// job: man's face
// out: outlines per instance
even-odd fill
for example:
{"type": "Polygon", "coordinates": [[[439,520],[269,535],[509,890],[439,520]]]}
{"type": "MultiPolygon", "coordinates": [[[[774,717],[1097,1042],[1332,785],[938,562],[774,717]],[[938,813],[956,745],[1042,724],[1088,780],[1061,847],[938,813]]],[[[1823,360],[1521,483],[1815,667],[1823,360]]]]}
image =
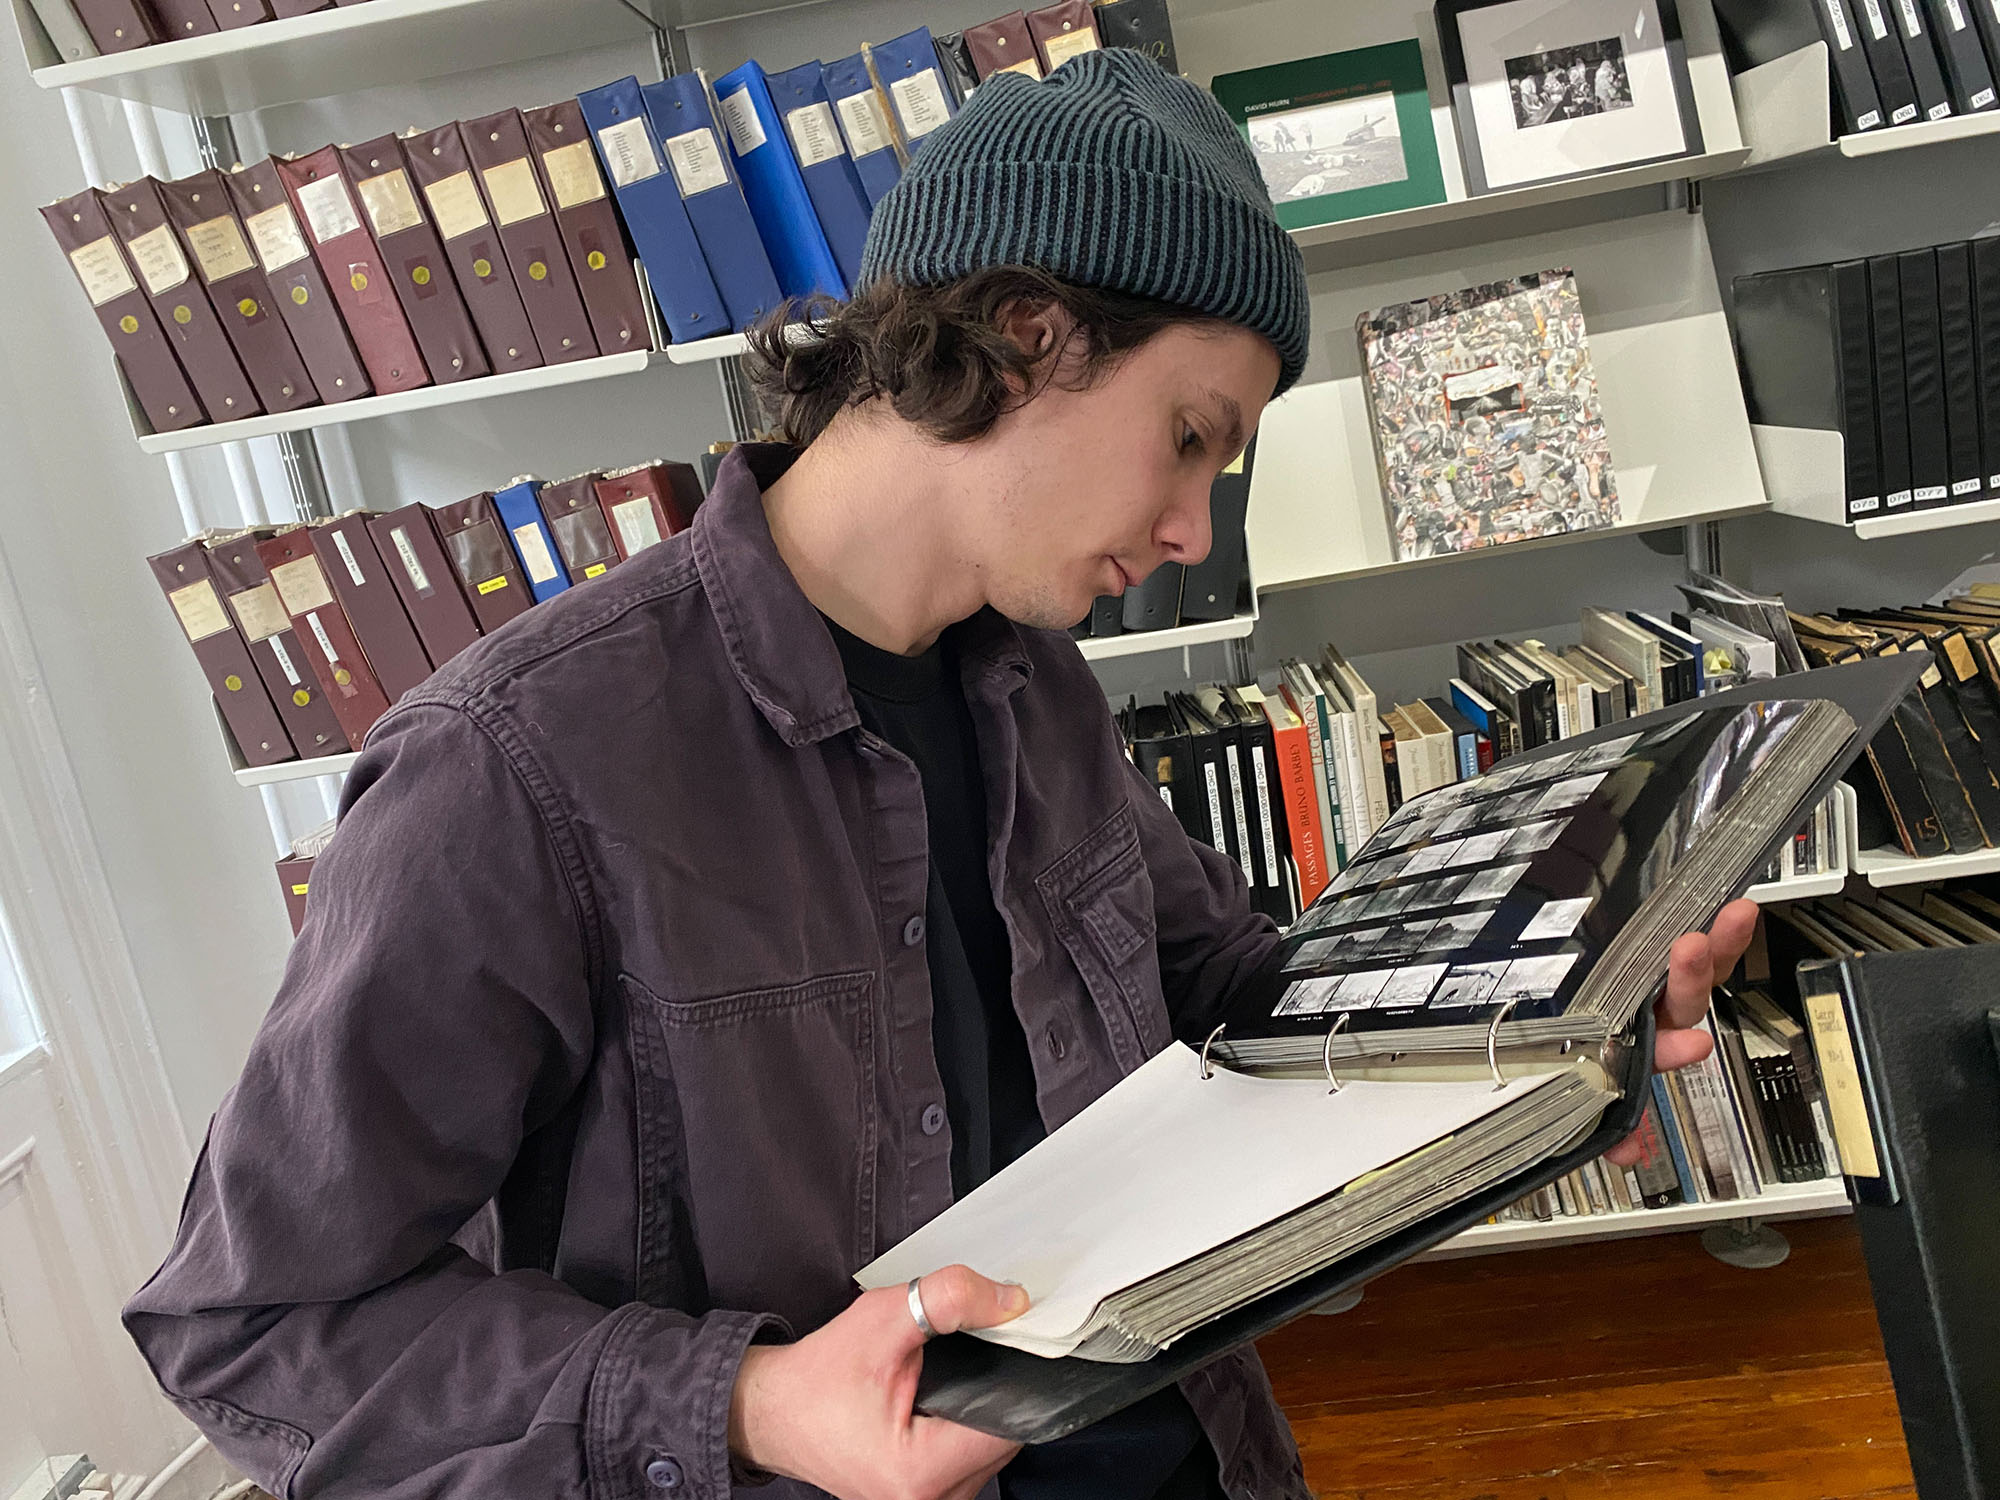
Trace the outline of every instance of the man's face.
{"type": "Polygon", "coordinates": [[[1266,338],[1226,324],[1172,326],[1131,353],[1082,391],[1052,382],[966,449],[963,497],[975,506],[960,529],[966,564],[981,571],[989,604],[1018,624],[1063,629],[1087,616],[1094,597],[1122,592],[1167,562],[1194,563],[1205,557],[1211,544],[1210,485],[1246,444],[1281,373],[1278,355],[1266,338]]]}

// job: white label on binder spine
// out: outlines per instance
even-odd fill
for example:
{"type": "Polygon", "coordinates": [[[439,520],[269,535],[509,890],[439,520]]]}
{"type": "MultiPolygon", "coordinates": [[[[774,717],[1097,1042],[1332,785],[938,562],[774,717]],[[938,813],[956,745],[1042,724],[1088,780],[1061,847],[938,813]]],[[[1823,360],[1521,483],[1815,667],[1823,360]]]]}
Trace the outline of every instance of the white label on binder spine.
{"type": "Polygon", "coordinates": [[[305,617],[314,636],[329,663],[338,666],[341,660],[322,623],[317,610],[306,611],[305,617]]]}
{"type": "Polygon", "coordinates": [[[235,611],[238,622],[246,637],[252,644],[280,635],[290,628],[290,620],[273,586],[267,582],[231,596],[230,602],[235,611]]]}
{"type": "Polygon", "coordinates": [[[638,497],[612,506],[612,519],[618,531],[621,544],[628,557],[662,540],[650,498],[638,497]]]}
{"type": "Polygon", "coordinates": [[[1086,52],[1099,49],[1100,44],[1094,30],[1087,27],[1043,38],[1043,47],[1049,58],[1051,70],[1055,69],[1071,58],[1086,52]]]}
{"type": "Polygon", "coordinates": [[[845,148],[830,106],[824,102],[816,102],[788,112],[786,119],[788,132],[801,167],[810,167],[843,155],[845,148]]]}
{"type": "Polygon", "coordinates": [[[578,141],[542,153],[542,161],[557,207],[565,209],[601,200],[607,193],[597,166],[593,149],[588,141],[578,141]]]}
{"type": "Polygon", "coordinates": [[[482,176],[494,215],[499,224],[504,226],[541,216],[546,210],[531,163],[525,156],[482,171],[482,176]]]}
{"type": "Polygon", "coordinates": [[[1939,500],[1947,498],[1948,492],[1946,486],[1936,485],[1918,487],[1913,491],[1915,501],[1920,502],[1939,500]]]}
{"type": "Polygon", "coordinates": [[[189,280],[189,267],[170,226],[163,224],[129,242],[127,248],[150,292],[160,296],[189,280]]]}
{"type": "Polygon", "coordinates": [[[169,593],[169,600],[190,642],[195,643],[230,629],[230,623],[211,581],[204,578],[169,593]]]}
{"type": "Polygon", "coordinates": [[[728,170],[713,132],[708,127],[699,127],[665,141],[669,161],[682,196],[686,198],[729,184],[728,170]]]}
{"type": "Polygon", "coordinates": [[[1848,508],[1852,513],[1860,513],[1871,512],[1879,508],[1881,503],[1879,497],[1866,497],[1849,501],[1848,508]]]}
{"type": "Polygon", "coordinates": [[[718,97],[717,104],[734,150],[738,156],[745,156],[766,144],[767,136],[746,88],[725,97],[718,97]]]}
{"type": "Polygon", "coordinates": [[[1888,35],[1888,28],[1877,0],[1861,0],[1871,35],[1878,41],[1885,39],[1888,35]]]}
{"type": "Polygon", "coordinates": [[[1967,23],[1964,11],[1958,0],[1942,0],[1953,31],[1963,31],[1967,23]]]}
{"type": "Polygon", "coordinates": [[[1842,51],[1852,50],[1854,43],[1841,0],[1824,0],[1828,17],[1835,31],[1838,47],[1842,51]]]}
{"type": "Polygon", "coordinates": [[[1977,479],[1968,479],[1954,482],[1951,486],[1951,494],[1954,498],[1978,493],[1982,487],[1981,482],[1977,479]]]}
{"type": "Polygon", "coordinates": [[[511,529],[511,534],[531,583],[540,584],[550,582],[558,576],[556,566],[540,528],[531,522],[511,529]]]}
{"type": "Polygon", "coordinates": [[[1897,0],[1903,18],[1906,35],[1913,40],[1921,39],[1922,35],[1921,23],[1916,13],[1915,0],[1897,0]]]}
{"type": "Polygon", "coordinates": [[[1994,89],[1989,88],[1980,91],[1972,96],[1971,105],[1974,110],[1982,110],[1994,102],[1997,96],[1994,89]]]}
{"type": "Polygon", "coordinates": [[[390,528],[390,536],[412,585],[420,595],[429,595],[432,590],[427,574],[418,557],[405,528],[398,526],[390,528]]]}
{"type": "Polygon", "coordinates": [[[1274,845],[1274,831],[1265,757],[1259,748],[1252,753],[1255,783],[1265,859],[1267,884],[1274,888],[1283,889],[1283,882],[1274,845]]]}
{"type": "Polygon", "coordinates": [[[377,237],[385,237],[422,224],[423,216],[405,172],[398,168],[357,182],[356,188],[377,237]]]}
{"type": "Polygon", "coordinates": [[[1210,827],[1219,833],[1225,828],[1220,792],[1217,766],[1215,762],[1209,760],[1203,767],[1210,818],[1210,827]]]}
{"type": "Polygon", "coordinates": [[[265,272],[273,272],[305,258],[309,253],[289,204],[282,203],[247,218],[245,224],[265,272]]]}
{"type": "Polygon", "coordinates": [[[329,533],[354,585],[358,587],[365,587],[366,580],[359,566],[346,534],[336,529],[329,533]]]}
{"type": "Polygon", "coordinates": [[[341,236],[361,228],[360,220],[343,181],[337,175],[325,177],[299,187],[296,191],[298,202],[305,215],[315,243],[323,245],[341,236]]]}
{"type": "Polygon", "coordinates": [[[1863,130],[1875,128],[1882,123],[1882,117],[1879,109],[1868,111],[1859,117],[1858,122],[1859,128],[1863,130]]]}
{"type": "Polygon", "coordinates": [[[100,306],[135,290],[136,284],[124,259],[111,236],[107,235],[70,253],[72,265],[93,305],[100,306]]]}
{"type": "Polygon", "coordinates": [[[449,241],[486,226],[489,222],[484,206],[470,172],[460,172],[425,186],[424,190],[442,239],[449,241]]]}
{"type": "Polygon", "coordinates": [[[1913,493],[1907,489],[1890,493],[1887,497],[1887,506],[1892,509],[1912,503],[1913,493]]]}
{"type": "Polygon", "coordinates": [[[234,216],[225,214],[190,227],[185,233],[205,280],[212,285],[226,277],[254,267],[256,263],[234,216]]]}
{"type": "Polygon", "coordinates": [[[635,117],[598,130],[597,137],[615,186],[624,187],[649,179],[659,173],[661,166],[643,117],[635,117]]]}
{"type": "Polygon", "coordinates": [[[302,686],[302,679],[278,636],[274,635],[267,639],[272,652],[288,684],[295,688],[302,686]]]}
{"type": "Polygon", "coordinates": [[[837,102],[838,114],[851,154],[858,159],[889,147],[888,126],[877,97],[871,89],[844,97],[837,102]]]}
{"type": "Polygon", "coordinates": [[[911,76],[892,80],[890,90],[906,136],[914,142],[948,121],[950,115],[937,70],[927,68],[911,76]]]}

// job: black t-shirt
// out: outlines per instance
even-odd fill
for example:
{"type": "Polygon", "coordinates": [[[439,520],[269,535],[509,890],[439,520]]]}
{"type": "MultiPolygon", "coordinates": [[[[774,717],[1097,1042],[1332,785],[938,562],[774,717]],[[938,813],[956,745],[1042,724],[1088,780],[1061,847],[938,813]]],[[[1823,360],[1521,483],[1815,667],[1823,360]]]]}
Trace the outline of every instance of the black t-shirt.
{"type": "MultiPolygon", "coordinates": [[[[953,1136],[951,1162],[954,1196],[963,1196],[1045,1137],[1025,1033],[1012,1004],[1010,944],[992,895],[989,873],[986,804],[974,729],[963,693],[951,630],[920,656],[898,656],[861,640],[828,620],[863,727],[914,762],[921,777],[929,836],[930,878],[925,940],[933,998],[932,1035],[953,1136]]],[[[1115,1415],[1057,1442],[1027,1448],[999,1476],[1005,1500],[1203,1500],[1220,1495],[1211,1451],[1185,1398],[1171,1386],[1115,1415]]]]}

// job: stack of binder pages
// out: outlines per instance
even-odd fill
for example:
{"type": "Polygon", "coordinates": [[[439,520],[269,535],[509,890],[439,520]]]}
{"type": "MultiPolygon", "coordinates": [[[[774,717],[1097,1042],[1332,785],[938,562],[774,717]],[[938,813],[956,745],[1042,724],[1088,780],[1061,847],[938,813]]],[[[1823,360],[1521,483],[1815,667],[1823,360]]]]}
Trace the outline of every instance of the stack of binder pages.
{"type": "Polygon", "coordinates": [[[1198,1047],[1181,1042],[1147,1063],[1033,1150],[857,1275],[863,1287],[893,1286],[955,1261],[1029,1289],[1032,1308],[1007,1326],[941,1344],[928,1355],[923,1409],[1034,1442],[1105,1414],[1191,1369],[1179,1354],[1208,1359],[1577,1167],[1636,1126],[1646,1098],[1643,1069],[1670,944],[1741,893],[1854,756],[1928,661],[1910,656],[1728,691],[1519,757],[1488,775],[1420,796],[1387,822],[1285,936],[1198,1047]]]}

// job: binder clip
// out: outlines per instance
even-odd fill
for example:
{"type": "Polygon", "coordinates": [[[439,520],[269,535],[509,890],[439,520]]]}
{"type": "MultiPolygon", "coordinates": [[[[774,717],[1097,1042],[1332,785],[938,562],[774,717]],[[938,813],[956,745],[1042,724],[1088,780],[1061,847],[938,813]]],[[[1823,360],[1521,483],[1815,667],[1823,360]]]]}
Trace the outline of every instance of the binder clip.
{"type": "Polygon", "coordinates": [[[1327,1033],[1323,1047],[1323,1065],[1329,1085],[1329,1095],[1338,1093],[1343,1085],[1334,1074],[1332,1060],[1332,1048],[1334,1039],[1351,1017],[1349,1012],[1342,1012],[1327,1033]]]}
{"type": "Polygon", "coordinates": [[[1209,1058],[1210,1050],[1216,1040],[1222,1036],[1226,1028],[1226,1023],[1217,1025],[1204,1042],[1200,1055],[1200,1078],[1205,1081],[1214,1075],[1209,1058]]]}
{"type": "Polygon", "coordinates": [[[1497,1057],[1498,1035],[1500,1026],[1511,1012],[1521,1002],[1518,996],[1503,1005],[1496,1013],[1489,1026],[1486,1042],[1486,1054],[1489,1067],[1494,1080],[1495,1092],[1505,1088],[1506,1082],[1499,1068],[1497,1057]]]}

